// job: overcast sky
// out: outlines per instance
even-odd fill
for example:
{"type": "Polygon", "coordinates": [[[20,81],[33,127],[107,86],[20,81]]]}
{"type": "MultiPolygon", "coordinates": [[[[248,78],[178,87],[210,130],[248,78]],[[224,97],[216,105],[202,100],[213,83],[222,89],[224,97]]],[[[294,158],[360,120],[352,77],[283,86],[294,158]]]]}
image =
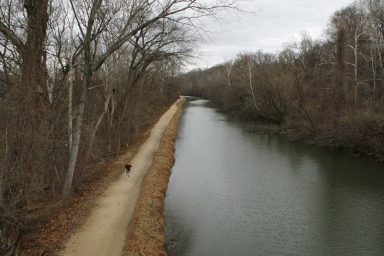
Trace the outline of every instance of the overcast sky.
{"type": "Polygon", "coordinates": [[[248,0],[240,3],[240,8],[251,13],[238,13],[237,15],[232,12],[228,12],[222,13],[219,17],[220,23],[209,20],[202,21],[205,30],[209,31],[209,37],[198,48],[198,56],[201,58],[194,60],[193,64],[189,65],[187,69],[209,67],[235,57],[238,53],[245,52],[254,52],[260,49],[266,52],[275,52],[281,49],[285,44],[296,41],[294,39],[300,38],[300,34],[305,31],[314,38],[319,38],[323,33],[328,23],[330,16],[336,11],[354,2],[353,0],[248,0]]]}

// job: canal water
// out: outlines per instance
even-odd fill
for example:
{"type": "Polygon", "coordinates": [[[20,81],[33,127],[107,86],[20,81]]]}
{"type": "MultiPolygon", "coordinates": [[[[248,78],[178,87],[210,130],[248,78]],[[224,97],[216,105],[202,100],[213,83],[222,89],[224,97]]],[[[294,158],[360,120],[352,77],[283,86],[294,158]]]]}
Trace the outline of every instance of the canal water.
{"type": "Polygon", "coordinates": [[[336,255],[384,255],[384,170],[383,165],[357,159],[342,153],[288,142],[276,136],[265,136],[247,132],[238,121],[231,120],[211,107],[206,100],[189,99],[180,123],[179,132],[176,147],[176,161],[172,174],[167,194],[165,211],[167,224],[166,229],[169,255],[213,256],[262,255],[336,255]]]}

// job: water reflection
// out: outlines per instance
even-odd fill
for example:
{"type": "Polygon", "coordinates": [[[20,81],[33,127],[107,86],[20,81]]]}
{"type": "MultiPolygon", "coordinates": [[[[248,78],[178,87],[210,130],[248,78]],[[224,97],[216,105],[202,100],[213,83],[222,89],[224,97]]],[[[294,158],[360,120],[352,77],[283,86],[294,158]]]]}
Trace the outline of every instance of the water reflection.
{"type": "Polygon", "coordinates": [[[170,212],[168,216],[168,220],[167,221],[168,225],[173,227],[173,229],[168,229],[166,230],[167,242],[167,250],[169,255],[183,255],[188,252],[188,250],[191,244],[192,234],[192,230],[187,228],[186,226],[180,225],[179,224],[179,223],[183,223],[182,219],[178,219],[179,215],[174,215],[170,212]]]}
{"type": "Polygon", "coordinates": [[[191,99],[188,104],[180,125],[179,135],[176,147],[176,162],[170,182],[166,204],[167,228],[170,255],[342,255],[384,255],[384,171],[381,165],[358,160],[341,153],[288,142],[277,137],[261,136],[247,132],[236,120],[229,120],[208,105],[208,101],[191,99]]]}

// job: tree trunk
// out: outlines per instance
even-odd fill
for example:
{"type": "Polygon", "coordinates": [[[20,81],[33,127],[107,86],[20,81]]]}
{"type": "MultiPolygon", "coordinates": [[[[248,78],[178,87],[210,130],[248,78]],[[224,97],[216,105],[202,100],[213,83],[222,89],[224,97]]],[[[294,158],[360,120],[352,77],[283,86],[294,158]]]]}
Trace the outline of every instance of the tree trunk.
{"type": "Polygon", "coordinates": [[[0,230],[5,231],[0,233],[0,254],[16,253],[21,240],[21,234],[20,230],[23,226],[25,214],[21,214],[28,208],[29,200],[34,195],[30,193],[32,177],[40,177],[44,174],[37,164],[42,160],[41,147],[45,134],[44,124],[45,120],[46,100],[44,96],[46,88],[45,47],[45,43],[47,31],[48,16],[48,0],[25,0],[24,4],[27,14],[27,38],[25,44],[16,44],[22,60],[20,84],[18,93],[17,116],[16,115],[17,129],[15,135],[9,143],[9,152],[12,152],[7,160],[7,165],[13,166],[5,170],[12,170],[12,173],[8,173],[9,178],[6,182],[6,187],[2,187],[2,192],[8,197],[3,202],[3,206],[7,209],[9,214],[15,214],[10,219],[4,220],[2,215],[0,221],[0,230]]]}
{"type": "Polygon", "coordinates": [[[78,156],[80,146],[81,138],[81,130],[84,114],[86,100],[88,87],[87,87],[91,80],[88,74],[84,80],[82,84],[81,92],[80,97],[80,103],[76,112],[76,116],[75,120],[74,128],[72,132],[73,139],[70,153],[70,157],[67,169],[66,177],[65,178],[63,187],[62,196],[64,199],[70,195],[73,178],[78,156]]]}
{"type": "Polygon", "coordinates": [[[69,151],[71,154],[73,142],[73,113],[73,89],[74,75],[74,71],[72,66],[71,69],[69,73],[69,77],[68,96],[68,141],[69,151]]]}
{"type": "Polygon", "coordinates": [[[86,157],[86,159],[87,161],[91,152],[96,134],[104,118],[108,111],[109,104],[111,100],[112,95],[109,91],[105,102],[103,111],[100,115],[94,127],[93,127],[89,143],[87,150],[86,157]]]}
{"type": "Polygon", "coordinates": [[[112,130],[114,117],[115,109],[115,99],[114,90],[112,90],[111,103],[111,108],[109,116],[108,129],[108,152],[111,152],[112,150],[112,130]]]}
{"type": "Polygon", "coordinates": [[[81,139],[81,131],[85,108],[87,97],[88,89],[91,85],[93,72],[92,68],[92,57],[93,59],[91,48],[92,37],[93,29],[96,18],[97,12],[99,11],[102,1],[102,0],[93,1],[87,27],[86,33],[83,44],[84,50],[84,79],[82,85],[80,96],[80,103],[77,110],[76,114],[75,125],[73,133],[73,143],[72,148],[70,153],[70,157],[67,169],[66,177],[64,183],[62,193],[62,197],[65,198],[70,195],[73,178],[78,156],[81,139]]]}
{"type": "Polygon", "coordinates": [[[340,103],[343,102],[348,92],[348,88],[346,88],[344,83],[345,71],[345,52],[344,48],[345,46],[345,30],[343,26],[342,28],[340,28],[337,34],[337,50],[336,54],[337,72],[338,88],[336,88],[337,93],[338,95],[338,99],[336,102],[340,103]]]}
{"type": "Polygon", "coordinates": [[[375,59],[376,55],[374,50],[374,46],[376,50],[376,48],[372,43],[371,46],[371,65],[373,81],[373,102],[377,101],[376,100],[376,96],[377,78],[377,67],[375,63],[375,59]]]}
{"type": "Polygon", "coordinates": [[[21,72],[21,88],[19,98],[20,99],[18,125],[19,129],[18,135],[20,136],[20,150],[19,154],[22,160],[22,169],[27,171],[27,175],[32,173],[36,149],[39,137],[42,133],[45,110],[44,94],[44,90],[46,82],[46,70],[43,56],[45,55],[45,42],[48,18],[48,0],[40,1],[26,0],[23,5],[27,11],[28,19],[28,25],[27,30],[28,36],[22,56],[23,63],[21,72]]]}
{"type": "Polygon", "coordinates": [[[249,56],[248,65],[248,71],[249,85],[251,92],[254,106],[256,110],[260,112],[260,109],[258,108],[255,96],[254,90],[252,84],[252,69],[251,60],[249,56]]]}
{"type": "Polygon", "coordinates": [[[358,60],[358,39],[359,38],[355,37],[354,48],[354,103],[355,107],[357,106],[358,96],[358,60]]]}

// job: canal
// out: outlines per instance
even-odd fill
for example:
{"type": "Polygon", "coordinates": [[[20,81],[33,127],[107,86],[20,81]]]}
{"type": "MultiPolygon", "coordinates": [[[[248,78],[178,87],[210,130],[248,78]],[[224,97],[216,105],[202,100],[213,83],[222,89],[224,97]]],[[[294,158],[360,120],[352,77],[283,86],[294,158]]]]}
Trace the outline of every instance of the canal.
{"type": "Polygon", "coordinates": [[[357,159],[343,153],[290,142],[276,136],[259,135],[246,131],[240,122],[229,118],[208,105],[208,101],[189,98],[180,125],[176,148],[176,159],[167,193],[165,214],[167,223],[166,229],[169,255],[213,256],[256,255],[384,255],[384,170],[383,165],[357,159]]]}

